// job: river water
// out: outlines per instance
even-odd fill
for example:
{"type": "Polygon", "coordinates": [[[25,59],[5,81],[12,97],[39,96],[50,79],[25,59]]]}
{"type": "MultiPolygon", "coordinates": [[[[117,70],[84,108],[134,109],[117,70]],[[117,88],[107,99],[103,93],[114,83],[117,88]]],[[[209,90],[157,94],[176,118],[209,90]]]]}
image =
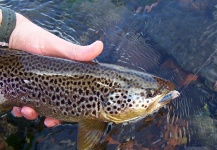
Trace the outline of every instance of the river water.
{"type": "MultiPolygon", "coordinates": [[[[38,25],[58,36],[64,39],[77,44],[84,45],[89,44],[96,40],[102,40],[105,46],[101,55],[95,59],[95,61],[119,65],[146,72],[159,76],[172,81],[176,84],[176,90],[181,91],[181,96],[173,101],[166,107],[162,109],[157,113],[137,122],[132,124],[116,125],[110,125],[107,133],[97,146],[96,149],[162,149],[217,149],[217,121],[217,55],[217,2],[214,0],[163,0],[159,1],[155,0],[144,1],[140,0],[93,0],[89,1],[85,0],[54,0],[50,1],[46,0],[16,0],[12,1],[6,0],[0,0],[0,6],[8,7],[22,14],[38,25]]],[[[61,125],[55,128],[44,128],[41,118],[35,121],[27,121],[24,119],[18,119],[13,117],[8,114],[7,119],[7,123],[3,118],[0,128],[8,145],[16,149],[76,149],[77,131],[77,124],[67,124],[61,125]]]]}

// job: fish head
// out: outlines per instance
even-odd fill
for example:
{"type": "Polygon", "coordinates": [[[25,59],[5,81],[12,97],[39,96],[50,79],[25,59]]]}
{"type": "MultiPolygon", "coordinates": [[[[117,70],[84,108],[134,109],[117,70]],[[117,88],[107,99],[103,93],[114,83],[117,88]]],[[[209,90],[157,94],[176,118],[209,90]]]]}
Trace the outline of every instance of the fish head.
{"type": "Polygon", "coordinates": [[[151,114],[167,104],[173,99],[179,96],[179,92],[174,90],[174,84],[171,82],[158,77],[152,76],[147,76],[143,81],[139,80],[137,84],[132,85],[127,88],[119,88],[114,91],[116,92],[111,92],[109,96],[108,95],[108,99],[103,105],[104,116],[107,120],[117,123],[115,124],[126,122],[137,120],[151,114]]]}

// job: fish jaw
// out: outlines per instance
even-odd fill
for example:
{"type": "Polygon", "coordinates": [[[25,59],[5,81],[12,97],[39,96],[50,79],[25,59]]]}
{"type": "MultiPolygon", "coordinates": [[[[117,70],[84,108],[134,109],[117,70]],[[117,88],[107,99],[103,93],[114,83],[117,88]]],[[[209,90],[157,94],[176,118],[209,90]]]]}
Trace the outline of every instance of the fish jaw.
{"type": "MultiPolygon", "coordinates": [[[[139,105],[139,107],[136,103],[135,107],[129,108],[131,107],[129,107],[117,114],[109,114],[104,112],[100,114],[104,114],[104,117],[111,122],[111,121],[117,124],[118,124],[131,121],[136,120],[139,118],[143,118],[147,116],[153,112],[154,110],[150,108],[154,108],[153,107],[143,106],[143,104],[139,105]]],[[[149,99],[151,103],[153,100],[153,102],[163,98],[166,95],[159,95],[157,96],[153,99],[149,99]]]]}
{"type": "Polygon", "coordinates": [[[167,102],[180,96],[180,93],[178,91],[174,90],[170,92],[163,97],[159,102],[159,104],[167,102]]]}

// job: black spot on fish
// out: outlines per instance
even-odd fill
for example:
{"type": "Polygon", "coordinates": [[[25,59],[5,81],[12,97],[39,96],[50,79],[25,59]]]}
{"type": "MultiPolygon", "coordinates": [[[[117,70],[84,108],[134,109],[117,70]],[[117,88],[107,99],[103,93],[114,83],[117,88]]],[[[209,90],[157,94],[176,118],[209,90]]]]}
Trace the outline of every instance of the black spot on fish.
{"type": "Polygon", "coordinates": [[[95,109],[92,113],[95,117],[96,114],[96,111],[95,109]]]}
{"type": "Polygon", "coordinates": [[[87,108],[91,108],[91,105],[89,104],[86,105],[87,108]]]}
{"type": "Polygon", "coordinates": [[[52,97],[53,102],[56,98],[56,96],[54,94],[52,97]]]}
{"type": "Polygon", "coordinates": [[[68,104],[71,105],[72,103],[70,99],[68,99],[68,104]]]}
{"type": "Polygon", "coordinates": [[[109,107],[107,107],[107,111],[110,111],[112,109],[109,107]]]}
{"type": "Polygon", "coordinates": [[[61,104],[65,104],[65,101],[63,100],[61,100],[61,104]]]}

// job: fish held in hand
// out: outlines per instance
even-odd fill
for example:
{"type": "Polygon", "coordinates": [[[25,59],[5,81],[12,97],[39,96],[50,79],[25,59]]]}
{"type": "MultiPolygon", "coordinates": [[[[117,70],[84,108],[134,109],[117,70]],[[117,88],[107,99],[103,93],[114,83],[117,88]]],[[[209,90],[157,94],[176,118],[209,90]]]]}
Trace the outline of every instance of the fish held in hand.
{"type": "Polygon", "coordinates": [[[171,82],[147,73],[140,72],[114,65],[82,62],[79,62],[63,59],[45,56],[36,55],[16,50],[0,49],[0,111],[7,110],[13,106],[28,106],[33,108],[41,115],[58,119],[62,121],[73,122],[78,122],[78,149],[90,149],[98,142],[106,127],[106,122],[122,123],[135,120],[139,118],[144,117],[156,111],[160,108],[164,106],[180,94],[174,90],[174,86],[171,82]]]}

